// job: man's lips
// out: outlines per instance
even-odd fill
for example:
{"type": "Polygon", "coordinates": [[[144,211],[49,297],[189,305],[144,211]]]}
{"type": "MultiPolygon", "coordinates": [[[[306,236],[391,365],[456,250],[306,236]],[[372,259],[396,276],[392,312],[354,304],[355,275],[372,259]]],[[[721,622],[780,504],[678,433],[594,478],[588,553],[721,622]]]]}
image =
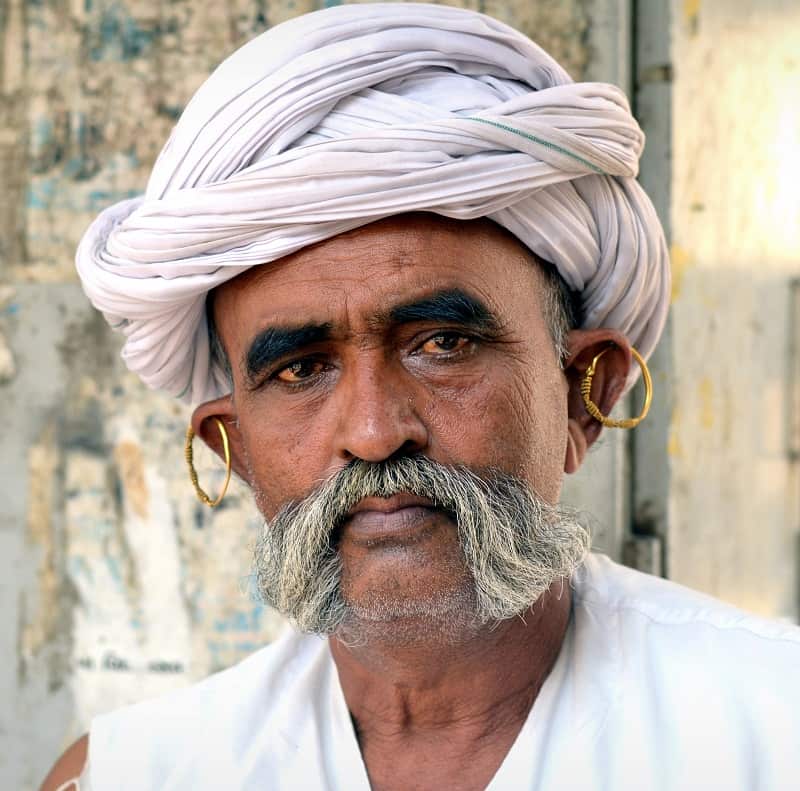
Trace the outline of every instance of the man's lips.
{"type": "Polygon", "coordinates": [[[352,516],[358,513],[371,512],[377,512],[387,514],[406,508],[414,507],[435,508],[433,502],[426,498],[417,496],[410,493],[399,493],[388,498],[376,497],[368,497],[363,499],[348,512],[348,517],[352,516]]]}
{"type": "Polygon", "coordinates": [[[429,531],[438,526],[445,514],[428,499],[409,494],[400,494],[387,498],[372,497],[363,499],[350,511],[342,526],[340,536],[355,543],[371,545],[376,543],[393,542],[400,542],[421,537],[421,531],[429,531]]]}

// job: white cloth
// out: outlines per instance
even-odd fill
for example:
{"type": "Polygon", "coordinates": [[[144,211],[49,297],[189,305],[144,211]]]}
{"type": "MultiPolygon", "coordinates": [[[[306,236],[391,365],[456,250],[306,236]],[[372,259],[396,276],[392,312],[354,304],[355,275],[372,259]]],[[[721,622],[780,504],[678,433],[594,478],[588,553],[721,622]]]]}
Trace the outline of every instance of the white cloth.
{"type": "Polygon", "coordinates": [[[520,33],[478,12],[442,6],[396,3],[343,5],[295,18],[255,38],[223,62],[192,98],[155,165],[144,197],[118,203],[101,213],[82,238],[75,261],[87,295],[112,325],[127,336],[122,358],[147,383],[193,403],[209,399],[228,390],[221,370],[211,370],[204,307],[207,292],[252,266],[269,262],[313,243],[389,215],[421,209],[461,219],[488,216],[513,233],[539,257],[554,264],[569,287],[581,294],[585,327],[617,327],[647,357],[661,333],[669,302],[669,267],[663,233],[651,203],[634,179],[645,139],[622,92],[614,85],[574,82],[550,56],[520,33]]]}
{"type": "MultiPolygon", "coordinates": [[[[574,579],[573,618],[556,664],[544,684],[517,739],[489,787],[490,791],[710,791],[790,791],[800,784],[800,628],[756,618],[674,584],[617,566],[604,557],[591,555],[574,579]]],[[[97,718],[92,724],[89,747],[92,790],[106,791],[369,791],[367,777],[327,641],[291,632],[234,667],[189,688],[97,718]]]]}

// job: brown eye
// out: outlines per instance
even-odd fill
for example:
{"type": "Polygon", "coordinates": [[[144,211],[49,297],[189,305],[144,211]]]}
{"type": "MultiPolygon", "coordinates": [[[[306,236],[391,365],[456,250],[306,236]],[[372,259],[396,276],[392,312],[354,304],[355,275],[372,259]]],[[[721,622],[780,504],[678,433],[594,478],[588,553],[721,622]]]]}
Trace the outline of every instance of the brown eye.
{"type": "Polygon", "coordinates": [[[442,333],[428,339],[419,349],[423,353],[433,355],[445,355],[460,351],[466,348],[471,343],[471,339],[465,336],[454,333],[442,333]]]}
{"type": "Polygon", "coordinates": [[[324,363],[318,360],[299,360],[290,364],[275,374],[275,379],[290,384],[295,384],[308,379],[322,372],[324,368],[324,363]]]}

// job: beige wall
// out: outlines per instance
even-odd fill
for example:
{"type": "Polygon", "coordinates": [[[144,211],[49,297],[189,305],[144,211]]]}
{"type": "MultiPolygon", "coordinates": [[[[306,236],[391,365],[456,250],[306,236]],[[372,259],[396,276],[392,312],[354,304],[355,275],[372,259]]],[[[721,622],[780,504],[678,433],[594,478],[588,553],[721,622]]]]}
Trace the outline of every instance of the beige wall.
{"type": "Polygon", "coordinates": [[[800,479],[789,452],[798,444],[796,421],[800,412],[797,358],[800,335],[798,308],[790,309],[790,280],[800,277],[800,5],[794,0],[689,0],[673,3],[673,149],[672,210],[674,403],[669,440],[671,470],[668,569],[673,578],[758,612],[795,618],[797,614],[800,513],[800,479]]]}

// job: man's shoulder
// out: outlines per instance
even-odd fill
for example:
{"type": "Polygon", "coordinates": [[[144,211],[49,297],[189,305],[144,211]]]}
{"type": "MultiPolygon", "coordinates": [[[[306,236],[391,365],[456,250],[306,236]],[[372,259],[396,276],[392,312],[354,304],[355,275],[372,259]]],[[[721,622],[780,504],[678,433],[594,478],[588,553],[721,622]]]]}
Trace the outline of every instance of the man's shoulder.
{"type": "Polygon", "coordinates": [[[116,709],[93,720],[89,740],[89,762],[92,780],[100,776],[107,785],[113,774],[130,772],[125,788],[137,786],[130,779],[142,775],[140,783],[162,782],[164,772],[183,771],[181,763],[202,765],[203,750],[212,750],[220,767],[231,764],[237,751],[246,749],[245,741],[253,734],[249,729],[257,722],[263,738],[270,738],[267,732],[277,730],[287,710],[296,709],[303,694],[318,683],[319,671],[330,664],[326,641],[288,629],[276,640],[235,665],[195,683],[154,698],[116,709]]]}
{"type": "Polygon", "coordinates": [[[585,754],[597,758],[588,764],[597,776],[607,775],[603,787],[669,788],[788,789],[787,778],[797,776],[800,685],[800,630],[792,625],[755,616],[674,583],[619,566],[603,556],[591,556],[573,580],[573,621],[551,690],[556,722],[569,736],[555,755],[562,756],[566,764],[575,754],[575,734],[585,734],[585,754]]]}
{"type": "Polygon", "coordinates": [[[591,554],[573,581],[577,603],[581,608],[600,617],[622,629],[645,629],[650,636],[668,635],[677,642],[686,639],[691,635],[703,635],[706,642],[728,645],[749,646],[754,650],[787,652],[794,657],[800,656],[800,629],[796,625],[755,615],[674,582],[622,566],[601,555],[591,554]]]}

